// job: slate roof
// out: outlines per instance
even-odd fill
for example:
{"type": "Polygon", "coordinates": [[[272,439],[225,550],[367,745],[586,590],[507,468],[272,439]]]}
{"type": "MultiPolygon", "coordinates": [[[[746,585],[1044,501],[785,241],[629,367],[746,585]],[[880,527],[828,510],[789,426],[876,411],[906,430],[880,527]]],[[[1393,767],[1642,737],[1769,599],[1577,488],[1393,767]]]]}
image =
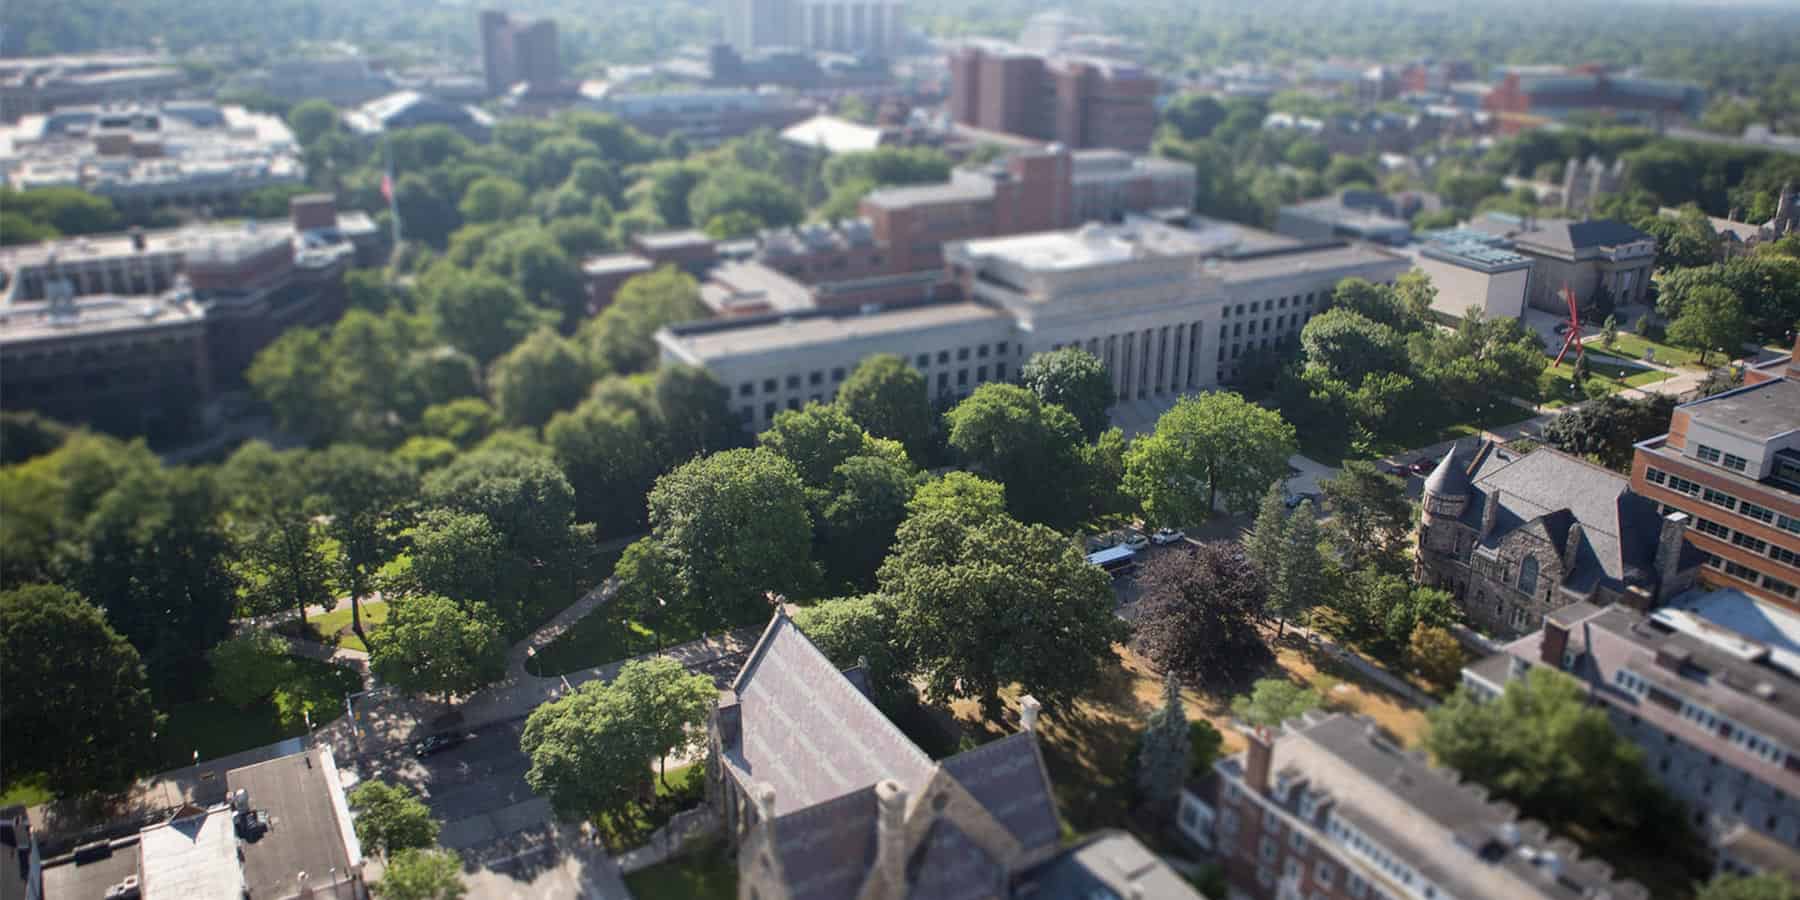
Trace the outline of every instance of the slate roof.
{"type": "Polygon", "coordinates": [[[943,768],[967,790],[1028,849],[1048,845],[1059,840],[1060,826],[1046,773],[1040,762],[1033,737],[1029,733],[1019,732],[943,760],[943,768]]]}
{"type": "Polygon", "coordinates": [[[1654,556],[1662,522],[1653,502],[1629,490],[1629,481],[1616,473],[1551,448],[1541,448],[1512,462],[1494,453],[1482,458],[1472,477],[1469,502],[1462,521],[1479,531],[1487,503],[1497,503],[1494,527],[1481,546],[1494,549],[1512,532],[1526,527],[1549,539],[1561,551],[1573,523],[1580,522],[1583,537],[1573,570],[1563,585],[1578,593],[1589,593],[1605,579],[1624,584],[1628,573],[1654,572],[1654,556]]]}
{"type": "Polygon", "coordinates": [[[878,804],[873,787],[864,788],[832,800],[774,818],[772,847],[794,900],[835,900],[856,895],[876,857],[878,804]]]}
{"type": "Polygon", "coordinates": [[[916,854],[912,866],[916,873],[911,892],[911,897],[938,900],[978,900],[995,896],[1004,886],[1005,870],[952,822],[941,819],[934,823],[916,854]]]}
{"type": "Polygon", "coordinates": [[[1626,244],[1651,239],[1649,235],[1630,225],[1612,219],[1595,219],[1578,222],[1563,220],[1542,223],[1537,229],[1518,235],[1516,241],[1558,250],[1569,251],[1626,244]]]}
{"type": "Polygon", "coordinates": [[[725,759],[745,786],[766,782],[775,788],[775,816],[784,816],[891,778],[910,792],[920,790],[930,777],[934,763],[895,726],[799,630],[785,614],[776,614],[731,688],[739,698],[741,726],[739,741],[725,748],[725,759]]]}
{"type": "Polygon", "coordinates": [[[1036,892],[1025,895],[1035,898],[1154,898],[1158,900],[1204,900],[1203,896],[1132,835],[1120,831],[1108,831],[1078,845],[1027,876],[1026,885],[1036,892]]]}
{"type": "Polygon", "coordinates": [[[1470,463],[1463,459],[1458,446],[1453,445],[1451,451],[1440,461],[1424,484],[1424,492],[1444,496],[1453,496],[1466,495],[1469,487],[1468,467],[1470,463]]]}

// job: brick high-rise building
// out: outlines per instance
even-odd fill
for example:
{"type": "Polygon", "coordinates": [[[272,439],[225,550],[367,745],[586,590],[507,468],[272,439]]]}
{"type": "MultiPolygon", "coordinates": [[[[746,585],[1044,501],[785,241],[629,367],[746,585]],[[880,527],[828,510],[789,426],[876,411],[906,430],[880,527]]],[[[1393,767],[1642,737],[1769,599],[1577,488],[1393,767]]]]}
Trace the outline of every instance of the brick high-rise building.
{"type": "Polygon", "coordinates": [[[968,44],[950,55],[951,82],[950,111],[955,122],[975,128],[1060,143],[1072,148],[1110,148],[1138,152],[1148,149],[1156,125],[1154,100],[1161,87],[1157,79],[1137,66],[1116,61],[1074,56],[1045,56],[1002,43],[968,44]]]}
{"type": "Polygon", "coordinates": [[[483,10],[479,17],[484,75],[488,91],[492,96],[502,94],[522,80],[538,90],[558,85],[561,78],[560,59],[556,24],[548,18],[532,21],[515,20],[503,11],[483,10]]]}
{"type": "MultiPolygon", "coordinates": [[[[1632,489],[1670,510],[1680,510],[1693,519],[1686,539],[1704,554],[1703,582],[1734,589],[1800,611],[1800,381],[1764,367],[1755,373],[1760,382],[1676,407],[1666,434],[1638,444],[1632,470],[1632,489]]],[[[1800,365],[1790,359],[1786,373],[1800,372],[1800,365]]]]}

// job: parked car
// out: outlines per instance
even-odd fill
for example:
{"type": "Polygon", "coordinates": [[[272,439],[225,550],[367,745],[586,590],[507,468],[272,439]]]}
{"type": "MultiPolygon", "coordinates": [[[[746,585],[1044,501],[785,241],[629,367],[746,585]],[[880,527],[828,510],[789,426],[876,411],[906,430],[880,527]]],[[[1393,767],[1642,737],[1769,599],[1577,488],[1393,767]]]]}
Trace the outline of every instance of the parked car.
{"type": "Polygon", "coordinates": [[[465,742],[468,738],[467,734],[457,733],[441,733],[428,736],[417,742],[414,747],[414,755],[418,758],[422,758],[436,754],[452,748],[465,742]]]}
{"type": "Polygon", "coordinates": [[[1311,501],[1316,509],[1320,502],[1320,497],[1317,493],[1309,492],[1303,492],[1290,495],[1286,500],[1286,504],[1289,509],[1296,509],[1303,503],[1311,501]]]}
{"type": "Polygon", "coordinates": [[[1438,463],[1438,459],[1427,456],[1420,458],[1412,463],[1409,470],[1414,474],[1422,476],[1429,475],[1438,463]]]}
{"type": "Polygon", "coordinates": [[[1149,539],[1140,533],[1133,532],[1124,539],[1123,545],[1135,551],[1140,551],[1146,548],[1150,544],[1149,539]]]}
{"type": "Polygon", "coordinates": [[[1161,546],[1177,543],[1185,539],[1185,533],[1181,530],[1164,527],[1159,529],[1152,534],[1150,539],[1152,543],[1161,546]]]}

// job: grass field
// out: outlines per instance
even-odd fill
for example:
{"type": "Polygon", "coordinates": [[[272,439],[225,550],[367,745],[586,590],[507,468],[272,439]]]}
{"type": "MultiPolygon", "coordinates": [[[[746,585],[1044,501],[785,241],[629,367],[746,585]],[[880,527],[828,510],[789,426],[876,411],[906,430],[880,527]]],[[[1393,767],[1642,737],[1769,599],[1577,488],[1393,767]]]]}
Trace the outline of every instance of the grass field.
{"type": "MultiPolygon", "coordinates": [[[[1641,387],[1674,377],[1671,373],[1662,370],[1641,368],[1617,356],[1590,349],[1587,353],[1591,375],[1590,382],[1605,385],[1608,393],[1615,393],[1628,387],[1641,387]]],[[[1587,399],[1586,392],[1571,390],[1574,372],[1574,361],[1566,358],[1563,363],[1546,368],[1539,380],[1538,386],[1540,399],[1545,405],[1557,407],[1587,399]]]]}
{"type": "MultiPolygon", "coordinates": [[[[1699,362],[1699,352],[1649,340],[1629,332],[1620,332],[1610,351],[1626,358],[1644,360],[1646,351],[1654,350],[1654,360],[1667,365],[1703,368],[1699,362]]],[[[1584,341],[1591,353],[1597,350],[1607,350],[1596,341],[1584,341]]]]}
{"type": "MultiPolygon", "coordinates": [[[[352,612],[349,602],[344,602],[332,611],[308,620],[308,625],[322,642],[350,649],[366,651],[366,647],[350,628],[352,620],[352,612]]],[[[368,632],[386,620],[389,605],[383,601],[364,601],[361,605],[363,628],[368,632]]]]}
{"type": "MultiPolygon", "coordinates": [[[[245,710],[211,697],[176,705],[166,711],[168,717],[157,735],[155,754],[159,771],[191,764],[196,749],[203,760],[220,757],[306,733],[304,721],[284,723],[273,699],[264,699],[245,710]]],[[[343,696],[362,688],[361,678],[354,671],[314,660],[296,657],[292,659],[301,682],[294,691],[316,698],[312,721],[316,727],[343,715],[343,696]]]]}
{"type": "Polygon", "coordinates": [[[648,808],[635,802],[623,814],[598,816],[593,824],[617,851],[638,845],[658,828],[662,827],[677,812],[697,805],[703,798],[705,770],[703,764],[692,764],[669,769],[665,780],[655,780],[656,802],[648,808]]]}
{"type": "Polygon", "coordinates": [[[53,796],[42,775],[22,775],[0,789],[0,807],[8,807],[13,805],[36,806],[50,801],[53,796]]]}

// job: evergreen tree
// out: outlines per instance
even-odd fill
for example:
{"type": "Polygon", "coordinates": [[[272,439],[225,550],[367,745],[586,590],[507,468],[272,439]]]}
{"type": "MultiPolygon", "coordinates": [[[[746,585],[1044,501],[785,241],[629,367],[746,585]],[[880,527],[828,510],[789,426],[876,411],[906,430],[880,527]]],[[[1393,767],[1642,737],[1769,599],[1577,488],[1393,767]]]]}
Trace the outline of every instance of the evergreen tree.
{"type": "Polygon", "coordinates": [[[1319,548],[1321,533],[1311,502],[1305,500],[1287,520],[1276,577],[1272,578],[1271,607],[1281,621],[1296,618],[1308,611],[1325,597],[1329,586],[1325,559],[1319,548]]]}
{"type": "Polygon", "coordinates": [[[1287,516],[1284,491],[1281,481],[1272,482],[1261,501],[1252,530],[1243,540],[1247,557],[1262,572],[1265,579],[1273,586],[1279,575],[1282,550],[1286,542],[1287,516]]]}
{"type": "Polygon", "coordinates": [[[1170,812],[1190,767],[1191,739],[1178,679],[1172,670],[1165,675],[1162,707],[1150,716],[1142,735],[1138,757],[1137,785],[1146,808],[1164,816],[1170,812]]]}

